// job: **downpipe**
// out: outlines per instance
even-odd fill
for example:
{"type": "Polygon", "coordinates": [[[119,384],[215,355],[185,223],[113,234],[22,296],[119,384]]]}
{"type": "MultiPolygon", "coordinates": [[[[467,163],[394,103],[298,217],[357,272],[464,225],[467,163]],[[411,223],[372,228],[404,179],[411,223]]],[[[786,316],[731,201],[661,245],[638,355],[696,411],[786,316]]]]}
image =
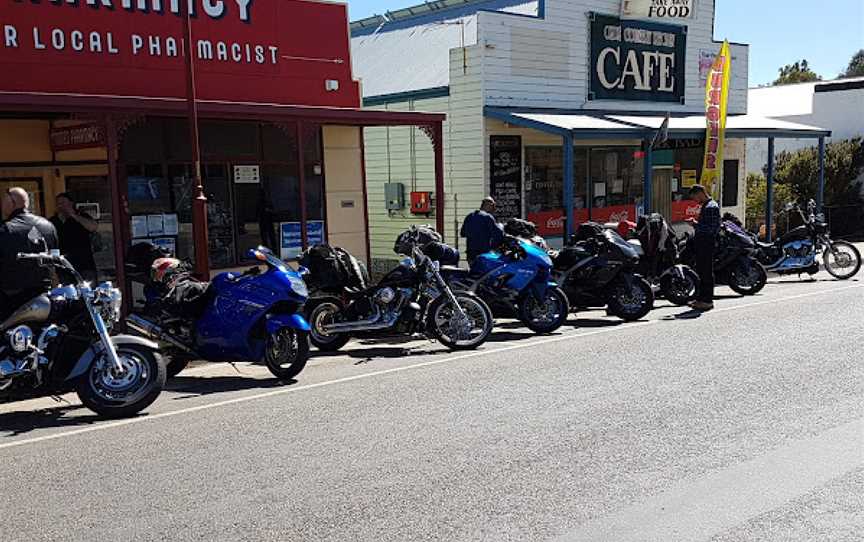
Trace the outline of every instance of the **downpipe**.
{"type": "Polygon", "coordinates": [[[179,349],[190,354],[196,354],[193,350],[171,335],[163,330],[160,326],[143,318],[135,314],[131,314],[125,318],[127,325],[136,331],[153,340],[166,342],[179,349]]]}

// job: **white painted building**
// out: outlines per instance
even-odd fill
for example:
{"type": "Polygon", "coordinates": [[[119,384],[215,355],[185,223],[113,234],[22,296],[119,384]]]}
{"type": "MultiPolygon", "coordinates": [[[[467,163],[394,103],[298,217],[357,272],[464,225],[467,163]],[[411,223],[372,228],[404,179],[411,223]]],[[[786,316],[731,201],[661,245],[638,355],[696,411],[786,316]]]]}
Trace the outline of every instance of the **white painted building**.
{"type": "MultiPolygon", "coordinates": [[[[751,88],[748,93],[749,109],[751,114],[788,121],[824,127],[833,131],[827,142],[864,137],[864,77],[854,78],[830,81],[756,88],[751,88]]],[[[758,139],[747,141],[747,152],[746,169],[748,173],[762,173],[767,161],[767,141],[758,139]]],[[[813,139],[782,139],[775,142],[775,152],[793,151],[815,145],[813,139]]]]}
{"type": "MultiPolygon", "coordinates": [[[[688,186],[700,178],[704,143],[705,76],[721,45],[713,35],[714,1],[695,0],[690,18],[670,20],[619,19],[621,0],[446,0],[427,3],[351,23],[354,73],[360,78],[365,107],[399,111],[412,110],[446,112],[447,119],[444,129],[445,193],[434,205],[444,205],[446,241],[457,245],[460,221],[489,193],[499,201],[499,219],[517,215],[536,222],[542,234],[555,238],[580,221],[632,220],[647,206],[676,220],[698,213],[698,207],[685,199],[688,186]],[[669,142],[646,158],[642,145],[655,134],[667,112],[671,114],[669,142]]],[[[430,214],[417,214],[406,204],[400,208],[397,193],[433,191],[431,147],[427,138],[415,129],[366,129],[365,152],[372,254],[378,260],[396,258],[392,251],[394,237],[410,223],[432,222],[430,214]]],[[[745,196],[744,137],[763,136],[769,130],[792,134],[809,128],[743,116],[747,111],[748,46],[733,43],[729,114],[738,116],[729,120],[721,201],[725,209],[742,215],[745,196]]]]}

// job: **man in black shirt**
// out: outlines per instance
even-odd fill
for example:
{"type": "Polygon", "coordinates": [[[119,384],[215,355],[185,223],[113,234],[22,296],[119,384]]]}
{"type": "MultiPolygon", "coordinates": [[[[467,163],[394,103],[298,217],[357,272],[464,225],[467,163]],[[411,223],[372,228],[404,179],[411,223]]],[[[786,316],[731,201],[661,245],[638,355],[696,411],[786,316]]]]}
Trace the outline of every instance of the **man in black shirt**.
{"type": "Polygon", "coordinates": [[[98,222],[86,213],[79,213],[76,208],[74,200],[69,193],[61,193],[56,196],[56,205],[57,213],[50,219],[57,231],[61,252],[86,280],[93,282],[97,281],[97,271],[91,243],[91,235],[98,230],[98,222]]]}
{"type": "Polygon", "coordinates": [[[690,306],[696,310],[706,311],[714,308],[713,302],[715,282],[714,275],[714,255],[716,239],[721,223],[720,207],[708,194],[706,189],[700,185],[694,185],[690,190],[690,197],[701,205],[701,209],[699,218],[695,225],[695,236],[693,241],[695,245],[695,270],[701,279],[697,292],[697,298],[690,306]]]}
{"type": "Polygon", "coordinates": [[[496,206],[493,198],[487,197],[482,200],[480,209],[474,211],[466,217],[461,228],[460,235],[467,239],[467,259],[470,266],[474,260],[479,255],[494,249],[501,245],[504,239],[503,229],[494,218],[494,214],[496,206]]]}
{"type": "Polygon", "coordinates": [[[2,217],[4,221],[0,226],[0,319],[6,317],[32,298],[46,291],[51,285],[51,277],[48,269],[38,266],[32,261],[18,261],[17,253],[37,253],[47,249],[56,249],[58,245],[55,228],[49,221],[28,211],[29,203],[29,196],[23,188],[14,187],[0,195],[2,199],[2,217]]]}

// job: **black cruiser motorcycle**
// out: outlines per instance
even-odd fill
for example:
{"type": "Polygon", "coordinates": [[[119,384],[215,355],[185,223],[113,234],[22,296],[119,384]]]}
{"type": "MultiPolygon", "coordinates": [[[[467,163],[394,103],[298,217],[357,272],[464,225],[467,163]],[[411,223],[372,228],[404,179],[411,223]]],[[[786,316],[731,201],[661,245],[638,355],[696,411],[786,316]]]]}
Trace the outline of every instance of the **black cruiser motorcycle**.
{"type": "Polygon", "coordinates": [[[821,214],[817,214],[815,201],[809,200],[806,214],[797,203],[788,203],[782,213],[798,212],[803,224],[791,230],[772,243],[758,243],[757,257],[767,270],[780,274],[817,274],[820,268],[819,258],[820,254],[826,271],[839,280],[849,279],[858,273],[862,265],[861,256],[857,248],[850,242],[831,240],[828,225],[821,214]]]}
{"type": "MultiPolygon", "coordinates": [[[[343,286],[332,288],[319,289],[307,305],[311,342],[321,351],[336,351],[345,345],[352,336],[379,336],[422,333],[453,350],[477,348],[486,341],[493,327],[493,316],[488,306],[476,295],[451,290],[442,277],[439,262],[429,257],[420,248],[426,244],[427,236],[423,228],[412,227],[397,238],[394,249],[397,254],[408,256],[376,285],[362,289],[343,286]]],[[[305,280],[316,290],[316,285],[332,282],[320,275],[328,270],[311,269],[305,280]]]]}
{"type": "MultiPolygon", "coordinates": [[[[728,285],[735,292],[742,295],[755,295],[763,289],[767,282],[767,272],[757,259],[756,255],[757,251],[756,244],[751,235],[740,226],[733,221],[727,219],[721,221],[721,226],[717,236],[714,258],[714,270],[716,283],[728,285]]],[[[691,267],[695,267],[695,248],[693,236],[687,234],[678,240],[682,263],[691,267]]]]}
{"type": "Polygon", "coordinates": [[[18,255],[18,260],[29,260],[73,277],[75,282],[51,290],[30,300],[0,324],[0,403],[75,391],[84,405],[101,416],[112,418],[131,416],[145,409],[158,397],[166,381],[166,369],[155,343],[138,337],[123,335],[110,336],[110,329],[120,318],[121,294],[109,281],[92,288],[57,250],[44,253],[18,255]]]}

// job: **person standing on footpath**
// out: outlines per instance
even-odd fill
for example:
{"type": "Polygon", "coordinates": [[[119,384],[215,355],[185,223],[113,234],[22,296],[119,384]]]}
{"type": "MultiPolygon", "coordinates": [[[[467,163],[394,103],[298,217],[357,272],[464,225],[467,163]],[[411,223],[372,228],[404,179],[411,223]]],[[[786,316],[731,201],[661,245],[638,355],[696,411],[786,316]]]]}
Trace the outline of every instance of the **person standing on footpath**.
{"type": "Polygon", "coordinates": [[[469,265],[473,263],[474,259],[479,255],[494,249],[501,245],[504,239],[503,227],[493,218],[496,207],[494,199],[486,196],[482,201],[480,209],[474,211],[466,217],[461,228],[460,236],[467,239],[466,255],[469,265]]]}
{"type": "Polygon", "coordinates": [[[2,217],[4,221],[0,227],[0,318],[5,318],[31,299],[51,288],[51,274],[48,269],[38,266],[32,261],[18,261],[17,253],[37,253],[58,248],[58,242],[55,227],[47,220],[29,212],[29,195],[23,188],[13,187],[2,194],[2,217]]]}
{"type": "Polygon", "coordinates": [[[721,217],[719,205],[708,194],[704,186],[695,184],[690,190],[690,198],[701,205],[700,215],[695,225],[694,247],[695,251],[695,270],[700,278],[695,301],[689,305],[695,310],[706,311],[715,308],[713,303],[715,283],[714,272],[714,256],[716,239],[721,223],[721,217]]]}
{"type": "Polygon", "coordinates": [[[56,213],[50,220],[56,229],[59,240],[59,247],[61,252],[82,276],[86,280],[94,283],[97,279],[97,270],[90,236],[98,230],[98,222],[86,213],[79,213],[76,208],[74,198],[68,193],[61,193],[56,196],[56,213]]]}

